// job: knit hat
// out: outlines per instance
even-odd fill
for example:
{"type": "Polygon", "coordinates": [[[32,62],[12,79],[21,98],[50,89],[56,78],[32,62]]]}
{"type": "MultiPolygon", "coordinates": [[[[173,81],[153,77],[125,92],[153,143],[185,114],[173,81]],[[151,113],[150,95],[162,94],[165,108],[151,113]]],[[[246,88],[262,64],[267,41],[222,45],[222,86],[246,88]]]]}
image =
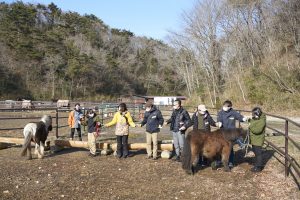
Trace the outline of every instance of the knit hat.
{"type": "Polygon", "coordinates": [[[198,106],[198,110],[204,112],[208,110],[206,108],[205,105],[201,104],[199,105],[198,106]]]}

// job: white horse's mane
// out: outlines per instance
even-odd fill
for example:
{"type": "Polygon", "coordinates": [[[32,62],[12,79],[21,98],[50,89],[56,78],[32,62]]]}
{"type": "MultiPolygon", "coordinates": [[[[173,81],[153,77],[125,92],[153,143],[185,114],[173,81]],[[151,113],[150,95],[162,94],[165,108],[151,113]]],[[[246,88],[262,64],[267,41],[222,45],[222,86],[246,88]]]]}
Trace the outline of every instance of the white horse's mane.
{"type": "Polygon", "coordinates": [[[52,121],[52,117],[48,115],[43,115],[41,119],[39,120],[43,122],[44,122],[47,127],[50,125],[51,125],[52,121]]]}

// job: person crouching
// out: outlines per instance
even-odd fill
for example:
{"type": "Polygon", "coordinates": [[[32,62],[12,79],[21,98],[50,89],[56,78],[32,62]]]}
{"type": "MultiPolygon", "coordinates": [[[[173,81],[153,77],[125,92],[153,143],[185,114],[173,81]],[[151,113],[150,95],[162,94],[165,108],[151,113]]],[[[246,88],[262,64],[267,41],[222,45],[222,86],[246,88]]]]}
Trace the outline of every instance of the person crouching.
{"type": "Polygon", "coordinates": [[[90,151],[89,156],[93,157],[97,156],[96,149],[96,139],[99,135],[99,128],[101,127],[99,115],[98,117],[96,113],[95,113],[93,109],[89,109],[89,110],[86,116],[87,120],[88,134],[88,144],[90,151]]]}

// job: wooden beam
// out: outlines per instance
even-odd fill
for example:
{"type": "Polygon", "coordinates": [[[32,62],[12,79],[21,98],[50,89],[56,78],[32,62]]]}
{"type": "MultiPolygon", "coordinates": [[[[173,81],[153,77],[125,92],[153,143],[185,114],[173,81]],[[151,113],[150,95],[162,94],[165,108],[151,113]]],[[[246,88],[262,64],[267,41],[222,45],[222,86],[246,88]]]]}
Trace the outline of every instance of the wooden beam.
{"type": "MultiPolygon", "coordinates": [[[[127,144],[129,145],[128,148],[130,150],[135,150],[146,149],[147,145],[146,143],[133,143],[131,144],[127,144]]],[[[173,149],[173,145],[171,144],[158,144],[158,150],[167,150],[172,151],[173,149]]],[[[113,144],[111,144],[111,147],[115,152],[117,148],[117,144],[115,143],[113,144]]]]}
{"type": "MultiPolygon", "coordinates": [[[[54,141],[54,144],[61,147],[67,147],[84,148],[88,148],[89,146],[88,147],[88,142],[86,141],[79,141],[63,140],[58,139],[54,141]]],[[[101,149],[107,149],[109,148],[109,144],[107,143],[96,143],[96,148],[101,149]]]]}
{"type": "Polygon", "coordinates": [[[0,137],[0,143],[4,143],[19,144],[23,144],[24,139],[22,138],[16,138],[4,137],[0,137]]]}
{"type": "MultiPolygon", "coordinates": [[[[61,147],[67,147],[84,148],[88,148],[88,142],[84,141],[78,141],[60,140],[60,139],[54,141],[54,144],[61,147]]],[[[115,143],[111,144],[107,143],[96,143],[96,148],[101,149],[109,149],[111,146],[111,149],[115,151],[117,148],[117,144],[115,143]]],[[[133,144],[129,144],[129,150],[135,150],[146,149],[146,143],[131,143],[133,144]]],[[[171,144],[158,144],[158,150],[167,150],[172,151],[173,149],[173,145],[171,144]]]]}
{"type": "MultiPolygon", "coordinates": [[[[0,149],[4,148],[2,147],[6,147],[8,146],[4,144],[23,144],[24,140],[23,138],[18,138],[4,137],[0,137],[0,149]]],[[[50,141],[46,141],[45,147],[45,151],[50,150],[50,141]]],[[[32,141],[31,144],[34,144],[32,141]]]]}

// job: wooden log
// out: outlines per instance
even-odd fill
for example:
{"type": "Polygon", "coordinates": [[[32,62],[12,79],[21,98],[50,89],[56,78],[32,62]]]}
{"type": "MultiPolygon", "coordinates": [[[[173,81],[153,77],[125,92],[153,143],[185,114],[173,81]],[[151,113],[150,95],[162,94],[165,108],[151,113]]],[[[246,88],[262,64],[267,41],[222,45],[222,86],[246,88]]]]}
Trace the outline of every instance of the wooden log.
{"type": "MultiPolygon", "coordinates": [[[[16,138],[4,137],[0,137],[0,149],[2,149],[2,146],[4,148],[9,146],[9,144],[23,144],[24,140],[23,138],[16,138]]],[[[47,151],[50,150],[50,141],[46,141],[45,145],[45,149],[43,150],[47,151]]],[[[34,145],[34,142],[31,142],[32,145],[34,145]]]]}
{"type": "MultiPolygon", "coordinates": [[[[87,141],[79,141],[63,140],[55,140],[54,143],[56,146],[64,147],[68,147],[83,148],[89,148],[88,143],[87,141]]],[[[96,143],[96,148],[99,149],[109,149],[109,144],[107,143],[96,143]]]]}
{"type": "Polygon", "coordinates": [[[4,137],[0,137],[0,142],[3,143],[18,144],[23,144],[24,139],[22,138],[16,138],[4,137]]]}
{"type": "Polygon", "coordinates": [[[0,150],[3,149],[5,149],[9,147],[11,145],[8,143],[0,143],[0,150]]]}
{"type": "MultiPolygon", "coordinates": [[[[85,148],[88,148],[88,142],[86,141],[80,141],[62,140],[55,140],[54,143],[56,146],[65,147],[85,148]]],[[[99,149],[109,149],[111,146],[111,149],[115,151],[117,149],[117,145],[116,143],[112,144],[106,143],[96,143],[96,148],[99,149]]],[[[146,149],[146,143],[131,143],[133,144],[129,144],[129,150],[135,150],[146,149]]],[[[172,151],[173,149],[173,145],[171,144],[158,144],[158,150],[167,150],[172,151]]]]}
{"type": "MultiPolygon", "coordinates": [[[[128,144],[128,149],[131,150],[135,150],[146,149],[147,145],[146,143],[131,143],[133,144],[128,144]]],[[[158,144],[158,150],[167,150],[172,151],[173,149],[173,145],[171,144],[158,144]]],[[[115,143],[113,144],[111,144],[111,148],[115,151],[117,150],[117,144],[115,143]]]]}

